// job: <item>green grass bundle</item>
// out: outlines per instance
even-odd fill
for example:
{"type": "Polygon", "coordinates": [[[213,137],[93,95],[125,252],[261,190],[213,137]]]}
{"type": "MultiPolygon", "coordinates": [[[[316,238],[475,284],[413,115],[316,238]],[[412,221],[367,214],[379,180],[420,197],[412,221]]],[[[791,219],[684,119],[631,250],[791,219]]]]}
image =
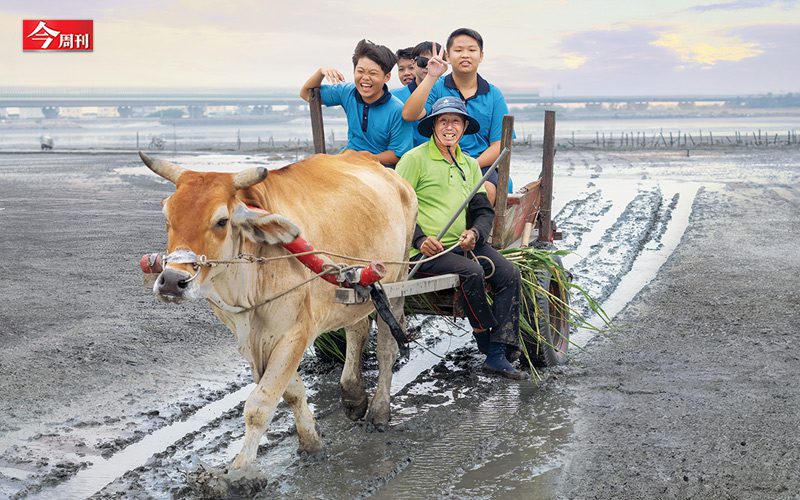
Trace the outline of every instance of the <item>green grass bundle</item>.
{"type": "MultiPolygon", "coordinates": [[[[536,366],[555,366],[566,361],[566,352],[570,342],[569,331],[576,329],[601,330],[610,324],[610,320],[599,304],[579,285],[572,282],[570,273],[563,266],[560,258],[570,252],[562,250],[547,250],[528,247],[500,250],[501,254],[520,269],[522,288],[520,310],[520,350],[524,360],[534,372],[536,366]],[[585,300],[591,315],[596,316],[602,324],[597,326],[571,304],[570,295],[579,295],[585,300]]],[[[434,314],[448,316],[459,316],[458,301],[453,300],[453,290],[448,290],[419,295],[405,297],[405,315],[422,314],[434,314]]],[[[336,331],[323,334],[315,342],[315,349],[320,357],[344,361],[346,344],[344,328],[336,331]]]]}

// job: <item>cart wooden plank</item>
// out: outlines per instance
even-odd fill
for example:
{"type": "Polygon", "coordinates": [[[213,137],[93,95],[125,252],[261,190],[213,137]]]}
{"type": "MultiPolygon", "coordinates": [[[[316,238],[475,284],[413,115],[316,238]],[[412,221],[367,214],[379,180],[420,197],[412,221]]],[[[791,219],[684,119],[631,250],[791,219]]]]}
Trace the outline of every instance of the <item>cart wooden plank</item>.
{"type": "MultiPolygon", "coordinates": [[[[451,289],[458,286],[459,282],[459,277],[454,273],[430,277],[401,282],[389,283],[383,285],[386,295],[390,298],[400,297],[423,294],[440,290],[451,289]]],[[[370,298],[362,299],[353,288],[337,288],[336,292],[335,301],[341,304],[361,304],[370,298]]]]}

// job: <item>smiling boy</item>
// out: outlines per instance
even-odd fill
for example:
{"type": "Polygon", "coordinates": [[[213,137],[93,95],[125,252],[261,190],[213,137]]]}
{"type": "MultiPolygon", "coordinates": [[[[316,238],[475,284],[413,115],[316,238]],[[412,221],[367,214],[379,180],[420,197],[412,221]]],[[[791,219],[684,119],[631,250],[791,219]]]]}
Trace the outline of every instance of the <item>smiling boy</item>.
{"type": "Polygon", "coordinates": [[[397,50],[395,54],[397,59],[397,76],[402,85],[405,86],[415,80],[415,62],[412,54],[413,50],[413,47],[409,47],[397,50]]]}
{"type": "MultiPolygon", "coordinates": [[[[461,28],[452,32],[446,41],[446,49],[434,54],[427,62],[428,73],[406,102],[403,111],[403,118],[409,121],[420,120],[428,114],[434,102],[444,96],[458,97],[465,103],[467,111],[480,122],[481,131],[477,134],[464,136],[459,144],[464,153],[477,159],[482,170],[487,169],[499,157],[503,115],[508,114],[508,107],[501,91],[480,76],[477,69],[483,60],[483,40],[480,34],[473,29],[461,28]],[[450,74],[443,76],[448,67],[448,61],[453,68],[450,74]]],[[[494,205],[497,177],[493,176],[486,184],[489,199],[494,205]]]]}
{"type": "Polygon", "coordinates": [[[346,82],[343,74],[334,68],[322,67],[315,71],[302,87],[300,95],[305,101],[310,101],[310,89],[320,87],[321,102],[327,106],[343,106],[346,115],[348,126],[348,142],[344,149],[371,152],[384,166],[393,167],[402,155],[412,147],[412,124],[402,119],[402,103],[390,93],[387,84],[391,77],[391,71],[396,62],[396,57],[389,48],[362,39],[355,48],[352,58],[354,70],[354,83],[346,82]],[[326,78],[331,85],[321,85],[326,78]]]}

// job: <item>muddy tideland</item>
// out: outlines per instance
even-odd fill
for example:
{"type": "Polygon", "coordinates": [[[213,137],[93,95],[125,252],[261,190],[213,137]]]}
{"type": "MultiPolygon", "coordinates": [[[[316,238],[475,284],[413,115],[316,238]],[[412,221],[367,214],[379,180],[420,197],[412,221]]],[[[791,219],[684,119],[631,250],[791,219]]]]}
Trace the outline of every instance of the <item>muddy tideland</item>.
{"type": "MultiPolygon", "coordinates": [[[[442,318],[411,318],[422,338],[397,365],[392,390],[393,419],[387,432],[377,433],[346,419],[339,402],[338,367],[307,355],[301,369],[326,447],[324,457],[298,457],[291,413],[280,405],[252,470],[226,474],[223,470],[238,450],[243,432],[242,402],[253,386],[232,336],[201,302],[174,306],[158,302],[143,285],[137,261],[142,254],[165,249],[165,237],[160,202],[173,188],[144,171],[133,154],[0,154],[0,497],[71,498],[195,498],[199,497],[384,498],[796,498],[800,491],[800,386],[794,382],[800,366],[800,294],[794,280],[800,272],[800,150],[773,148],[694,152],[558,152],[553,213],[566,238],[558,246],[575,251],[565,261],[577,279],[614,317],[614,328],[601,336],[579,331],[567,366],[541,372],[541,382],[513,382],[480,373],[481,360],[463,323],[442,318]]],[[[199,155],[173,158],[188,168],[234,168],[253,163],[281,164],[274,158],[199,155]]],[[[530,149],[513,159],[512,175],[517,186],[536,177],[540,161],[530,149]]],[[[365,360],[369,381],[376,377],[374,361],[365,360]]]]}

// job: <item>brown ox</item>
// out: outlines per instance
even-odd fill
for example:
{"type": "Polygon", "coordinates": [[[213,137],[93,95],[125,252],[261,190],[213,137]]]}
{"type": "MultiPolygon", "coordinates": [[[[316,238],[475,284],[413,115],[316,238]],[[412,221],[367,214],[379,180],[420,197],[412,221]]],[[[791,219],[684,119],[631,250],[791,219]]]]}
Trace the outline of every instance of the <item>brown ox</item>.
{"type": "MultiPolygon", "coordinates": [[[[194,172],[139,153],[148,168],[176,184],[176,191],[164,202],[169,253],[193,252],[211,259],[231,259],[243,252],[270,258],[289,254],[280,244],[293,240],[299,234],[318,249],[367,259],[405,261],[418,211],[415,194],[404,180],[366,155],[349,152],[336,156],[318,155],[268,174],[265,168],[248,169],[236,174],[194,172]]],[[[321,332],[347,327],[347,354],[341,379],[342,399],[347,415],[354,420],[367,415],[368,422],[383,428],[389,421],[389,393],[393,364],[397,355],[397,344],[384,323],[379,321],[378,345],[379,381],[367,413],[367,398],[361,372],[361,354],[368,332],[366,317],[373,309],[371,303],[344,306],[334,303],[335,286],[318,278],[268,303],[262,302],[309,279],[314,274],[293,257],[262,264],[221,264],[211,268],[201,267],[198,276],[192,263],[168,262],[153,288],[160,299],[176,303],[184,299],[207,299],[214,312],[235,335],[242,355],[250,362],[257,386],[247,399],[244,410],[246,429],[243,446],[233,463],[235,469],[254,462],[258,445],[272,418],[279,399],[282,395],[294,413],[301,451],[316,453],[323,447],[306,399],[305,388],[297,372],[303,354],[321,332]]],[[[407,267],[388,264],[384,283],[405,279],[407,267]]],[[[402,303],[393,302],[393,309],[402,312],[402,303]]]]}

